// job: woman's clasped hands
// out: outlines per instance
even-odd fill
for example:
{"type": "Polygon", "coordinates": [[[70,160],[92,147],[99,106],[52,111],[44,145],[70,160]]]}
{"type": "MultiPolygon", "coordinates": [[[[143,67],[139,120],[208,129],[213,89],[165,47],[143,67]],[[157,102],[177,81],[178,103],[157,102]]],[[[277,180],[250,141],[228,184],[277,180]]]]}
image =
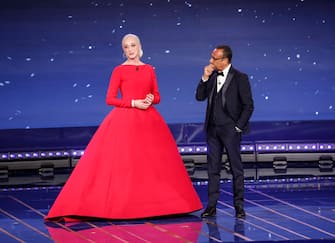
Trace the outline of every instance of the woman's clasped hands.
{"type": "Polygon", "coordinates": [[[143,109],[143,110],[147,109],[151,106],[154,99],[154,95],[150,93],[146,95],[145,99],[140,99],[132,100],[132,106],[139,109],[143,109]]]}

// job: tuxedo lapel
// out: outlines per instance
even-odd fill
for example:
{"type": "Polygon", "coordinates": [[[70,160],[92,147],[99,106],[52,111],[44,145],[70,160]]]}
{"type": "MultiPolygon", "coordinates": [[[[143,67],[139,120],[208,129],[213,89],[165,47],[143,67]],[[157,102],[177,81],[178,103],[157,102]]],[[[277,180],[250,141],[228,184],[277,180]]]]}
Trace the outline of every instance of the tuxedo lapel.
{"type": "Polygon", "coordinates": [[[211,107],[212,103],[213,95],[216,89],[216,83],[217,75],[215,75],[217,74],[213,75],[212,80],[213,85],[212,86],[209,97],[208,101],[209,103],[209,107],[211,107]]]}
{"type": "Polygon", "coordinates": [[[234,75],[234,72],[230,70],[227,75],[227,77],[224,84],[222,88],[222,103],[224,107],[226,101],[226,97],[225,99],[226,95],[225,95],[228,88],[234,75]]]}
{"type": "Polygon", "coordinates": [[[229,86],[234,75],[234,73],[233,72],[229,72],[225,81],[224,86],[226,86],[225,91],[224,89],[224,94],[225,92],[229,86]]]}

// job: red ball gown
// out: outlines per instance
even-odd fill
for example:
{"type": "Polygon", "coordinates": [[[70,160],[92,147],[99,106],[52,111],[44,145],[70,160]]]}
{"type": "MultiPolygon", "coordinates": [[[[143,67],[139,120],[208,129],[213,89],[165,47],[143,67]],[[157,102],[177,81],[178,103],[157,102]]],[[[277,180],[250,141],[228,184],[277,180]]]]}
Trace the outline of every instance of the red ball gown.
{"type": "Polygon", "coordinates": [[[58,220],[62,219],[69,220],[84,217],[111,219],[131,219],[188,213],[201,209],[202,205],[185,168],[174,139],[166,123],[156,109],[152,105],[146,110],[131,108],[131,99],[144,99],[148,93],[154,94],[153,104],[159,103],[160,97],[155,72],[151,65],[146,64],[141,66],[127,65],[121,65],[115,68],[112,74],[106,100],[108,105],[113,105],[114,109],[106,116],[89,143],[72,173],[59,194],[45,219],[50,220],[58,220]]]}

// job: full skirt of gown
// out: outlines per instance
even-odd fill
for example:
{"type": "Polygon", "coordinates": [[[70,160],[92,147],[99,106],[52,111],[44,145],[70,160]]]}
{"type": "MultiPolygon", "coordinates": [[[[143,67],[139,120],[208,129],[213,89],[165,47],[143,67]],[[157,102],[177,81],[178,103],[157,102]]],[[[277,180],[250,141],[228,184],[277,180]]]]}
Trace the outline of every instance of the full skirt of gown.
{"type": "Polygon", "coordinates": [[[50,220],[68,219],[79,217],[87,217],[111,219],[131,219],[188,213],[201,209],[202,205],[189,177],[177,148],[175,141],[166,123],[154,107],[144,110],[116,107],[108,114],[99,127],[86,148],[83,154],[66,183],[59,194],[45,219],[50,220]]]}

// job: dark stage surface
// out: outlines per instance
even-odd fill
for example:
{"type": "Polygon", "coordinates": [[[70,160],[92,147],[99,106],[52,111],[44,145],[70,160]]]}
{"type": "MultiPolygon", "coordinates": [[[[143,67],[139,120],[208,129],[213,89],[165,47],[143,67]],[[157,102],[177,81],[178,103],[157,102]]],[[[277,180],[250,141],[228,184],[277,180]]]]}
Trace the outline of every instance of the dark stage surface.
{"type": "MultiPolygon", "coordinates": [[[[335,178],[310,178],[308,179],[292,179],[257,181],[246,181],[246,206],[247,218],[243,220],[235,220],[231,192],[231,183],[227,181],[221,183],[221,194],[216,218],[200,219],[200,211],[185,216],[127,221],[96,221],[76,223],[44,223],[43,219],[59,191],[61,187],[48,187],[2,188],[0,192],[0,242],[141,242],[236,242],[243,241],[266,242],[335,242],[335,178]]],[[[194,185],[204,205],[206,205],[206,182],[195,181],[194,185]]]]}
{"type": "MultiPolygon", "coordinates": [[[[235,221],[232,202],[230,174],[225,165],[223,156],[221,195],[216,218],[201,220],[199,211],[189,215],[174,217],[126,221],[96,221],[71,224],[51,223],[45,224],[43,219],[80,156],[74,155],[75,149],[83,150],[97,127],[0,130],[1,159],[0,178],[0,242],[175,242],[232,242],[243,241],[266,242],[335,242],[335,211],[334,142],[334,121],[289,121],[287,122],[253,122],[251,133],[244,137],[243,144],[248,149],[241,152],[245,168],[246,186],[246,207],[247,219],[235,221]],[[56,152],[69,152],[66,156],[55,157],[56,152]],[[53,164],[52,168],[43,166],[53,164]]],[[[184,160],[185,165],[204,206],[207,204],[206,165],[205,151],[187,150],[205,146],[205,137],[201,123],[169,124],[184,160]]]]}

